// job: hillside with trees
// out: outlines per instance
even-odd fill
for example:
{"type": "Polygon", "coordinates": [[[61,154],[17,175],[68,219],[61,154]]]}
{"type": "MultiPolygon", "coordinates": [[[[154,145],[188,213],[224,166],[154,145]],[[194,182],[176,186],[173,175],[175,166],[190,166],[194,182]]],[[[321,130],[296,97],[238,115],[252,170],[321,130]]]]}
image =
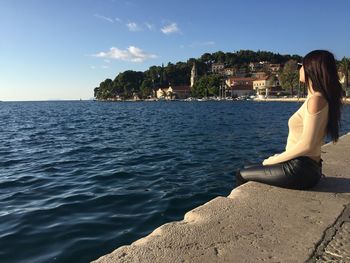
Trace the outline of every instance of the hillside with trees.
{"type": "MultiPolygon", "coordinates": [[[[128,99],[132,99],[135,95],[142,99],[153,97],[156,89],[172,85],[189,85],[192,67],[195,62],[197,75],[195,84],[191,91],[193,97],[213,96],[218,95],[220,86],[226,77],[221,74],[217,74],[211,71],[213,63],[220,63],[224,64],[225,68],[230,68],[236,72],[246,72],[244,77],[250,77],[249,63],[254,62],[266,61],[272,64],[280,64],[282,67],[278,73],[282,88],[293,93],[298,83],[299,78],[296,63],[302,61],[302,57],[298,55],[283,55],[276,53],[265,51],[240,50],[236,52],[224,52],[220,51],[213,53],[205,53],[199,58],[190,58],[185,62],[169,63],[166,65],[156,66],[152,66],[144,72],[129,70],[120,73],[113,79],[108,78],[101,82],[99,86],[94,89],[94,97],[99,100],[128,99]]],[[[340,70],[344,71],[348,80],[349,64],[349,59],[344,58],[343,60],[338,62],[340,70]]]]}

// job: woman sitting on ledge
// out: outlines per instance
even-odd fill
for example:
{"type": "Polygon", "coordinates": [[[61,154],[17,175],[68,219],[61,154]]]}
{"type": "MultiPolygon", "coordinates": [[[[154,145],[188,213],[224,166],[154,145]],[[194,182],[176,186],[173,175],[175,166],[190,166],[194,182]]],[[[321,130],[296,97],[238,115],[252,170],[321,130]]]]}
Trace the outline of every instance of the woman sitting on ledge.
{"type": "Polygon", "coordinates": [[[306,55],[300,65],[300,82],[305,82],[308,88],[308,94],[307,98],[300,108],[289,118],[288,122],[289,132],[285,151],[265,159],[262,163],[245,165],[244,168],[237,170],[236,175],[236,180],[237,186],[248,181],[254,181],[280,187],[295,189],[306,189],[311,188],[317,184],[322,175],[322,169],[321,148],[327,135],[331,136],[333,143],[338,142],[341,115],[343,91],[338,77],[335,58],[329,51],[323,50],[314,50],[306,55]]]}

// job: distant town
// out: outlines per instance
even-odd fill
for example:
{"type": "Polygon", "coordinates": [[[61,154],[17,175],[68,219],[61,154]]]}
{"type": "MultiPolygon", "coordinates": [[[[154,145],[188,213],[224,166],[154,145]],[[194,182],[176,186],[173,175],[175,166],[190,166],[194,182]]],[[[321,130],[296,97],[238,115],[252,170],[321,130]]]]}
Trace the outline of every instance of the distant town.
{"type": "MultiPolygon", "coordinates": [[[[307,92],[304,85],[299,84],[299,71],[297,65],[303,58],[297,55],[282,55],[264,51],[242,50],[234,53],[229,52],[225,53],[220,51],[211,54],[206,52],[198,59],[191,58],[186,62],[170,63],[166,66],[153,66],[144,72],[128,70],[119,74],[113,79],[107,79],[94,89],[94,96],[96,100],[115,101],[135,101],[182,100],[190,101],[195,100],[233,100],[252,99],[305,97],[307,92]]],[[[344,57],[338,64],[338,71],[339,79],[344,88],[344,93],[349,97],[349,69],[350,59],[344,57]]]]}

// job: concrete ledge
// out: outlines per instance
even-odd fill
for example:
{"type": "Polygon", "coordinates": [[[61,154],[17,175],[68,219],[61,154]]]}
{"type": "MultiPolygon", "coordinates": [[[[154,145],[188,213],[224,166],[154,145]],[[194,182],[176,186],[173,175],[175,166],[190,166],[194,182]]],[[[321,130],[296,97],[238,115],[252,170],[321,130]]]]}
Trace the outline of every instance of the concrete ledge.
{"type": "MultiPolygon", "coordinates": [[[[286,102],[304,102],[306,98],[255,98],[254,101],[263,102],[275,101],[286,102]]],[[[350,104],[350,98],[343,98],[343,104],[350,104]]]]}
{"type": "MultiPolygon", "coordinates": [[[[350,201],[350,174],[347,169],[350,161],[350,132],[340,138],[337,144],[328,143],[322,147],[323,173],[327,176],[321,180],[317,187],[310,191],[289,190],[253,182],[246,183],[235,189],[226,197],[220,196],[186,213],[183,220],[171,222],[160,226],[147,236],[140,239],[127,246],[123,246],[93,262],[201,262],[301,262],[314,261],[321,257],[326,258],[325,241],[330,242],[337,232],[333,230],[333,236],[326,235],[327,230],[335,226],[350,201]]],[[[347,231],[348,225],[344,224],[342,231],[347,231]]],[[[338,228],[343,227],[338,222],[338,228]]]]}

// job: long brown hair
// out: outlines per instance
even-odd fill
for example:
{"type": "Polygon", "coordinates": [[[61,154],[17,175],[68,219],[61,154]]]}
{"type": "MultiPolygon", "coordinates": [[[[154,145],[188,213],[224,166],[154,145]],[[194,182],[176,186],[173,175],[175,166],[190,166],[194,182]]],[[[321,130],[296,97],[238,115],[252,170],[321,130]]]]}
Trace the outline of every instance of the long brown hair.
{"type": "Polygon", "coordinates": [[[339,137],[339,130],[341,127],[341,113],[343,106],[342,97],[344,96],[344,92],[340,83],[336,65],[336,61],[333,54],[326,50],[314,50],[307,54],[303,59],[303,64],[305,75],[305,83],[310,90],[309,83],[311,79],[313,90],[320,92],[328,102],[329,106],[329,115],[327,127],[327,134],[332,138],[333,144],[337,142],[339,137]]]}

